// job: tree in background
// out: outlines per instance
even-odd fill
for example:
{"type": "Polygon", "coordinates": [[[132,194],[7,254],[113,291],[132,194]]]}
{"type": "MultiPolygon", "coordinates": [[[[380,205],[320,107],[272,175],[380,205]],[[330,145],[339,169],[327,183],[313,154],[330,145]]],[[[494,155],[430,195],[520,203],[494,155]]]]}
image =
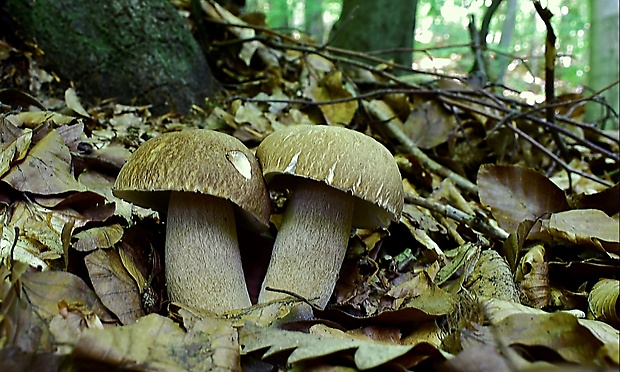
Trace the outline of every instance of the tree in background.
{"type": "MultiPolygon", "coordinates": [[[[619,74],[619,4],[617,0],[590,0],[591,14],[591,30],[589,38],[590,67],[589,76],[589,88],[595,91],[602,89],[614,82],[618,82],[619,74]]],[[[617,116],[610,118],[604,105],[589,103],[586,110],[586,121],[591,122],[600,121],[605,118],[609,118],[606,125],[608,129],[619,127],[617,116]]],[[[619,87],[617,83],[616,85],[602,94],[608,104],[618,113],[619,109],[619,87]]]]}
{"type": "MultiPolygon", "coordinates": [[[[402,48],[409,50],[413,49],[413,38],[415,26],[415,19],[417,0],[402,1],[384,0],[343,0],[342,13],[330,36],[330,45],[362,52],[369,52],[402,48]]],[[[386,60],[392,59],[395,63],[410,67],[412,63],[412,52],[408,51],[396,51],[379,55],[386,60]]]]}

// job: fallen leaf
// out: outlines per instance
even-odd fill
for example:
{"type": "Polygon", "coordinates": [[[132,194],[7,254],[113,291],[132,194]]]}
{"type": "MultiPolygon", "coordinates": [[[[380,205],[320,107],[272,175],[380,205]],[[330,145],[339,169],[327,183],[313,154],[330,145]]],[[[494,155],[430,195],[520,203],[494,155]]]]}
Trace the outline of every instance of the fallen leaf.
{"type": "Polygon", "coordinates": [[[198,322],[186,332],[171,319],[155,314],[149,314],[130,325],[99,330],[88,329],[83,331],[72,354],[77,367],[93,366],[95,363],[117,369],[172,371],[205,371],[209,370],[230,371],[240,371],[238,333],[227,321],[211,318],[198,322]]]}
{"type": "Polygon", "coordinates": [[[81,231],[73,235],[73,238],[77,240],[72,246],[76,250],[82,252],[89,252],[101,247],[103,249],[112,247],[121,240],[124,230],[119,224],[114,224],[109,226],[96,227],[81,231]]]}
{"type": "Polygon", "coordinates": [[[85,257],[84,260],[92,283],[96,293],[98,294],[105,306],[115,314],[123,324],[130,324],[134,322],[144,315],[142,307],[141,293],[137,285],[124,267],[117,252],[112,249],[103,250],[97,249],[85,257]]]}
{"type": "Polygon", "coordinates": [[[32,140],[32,133],[30,130],[26,130],[19,136],[9,142],[4,142],[1,144],[0,159],[0,177],[6,173],[14,162],[22,160],[26,155],[32,140]]]}
{"type": "MultiPolygon", "coordinates": [[[[351,98],[352,94],[343,86],[342,77],[342,72],[338,70],[328,74],[315,86],[309,88],[308,96],[315,102],[321,102],[342,99],[351,98]]],[[[351,121],[357,111],[358,103],[355,99],[338,103],[320,105],[320,108],[325,118],[326,122],[330,125],[348,125],[351,121]]]]}
{"type": "MultiPolygon", "coordinates": [[[[480,167],[478,174],[479,197],[482,203],[489,206],[499,225],[509,233],[515,232],[519,224],[525,220],[535,221],[550,213],[562,211],[568,209],[568,204],[563,192],[547,178],[538,172],[531,169],[515,166],[485,164],[480,167]]],[[[536,225],[531,231],[538,231],[536,225]]]]}
{"type": "MultiPolygon", "coordinates": [[[[389,368],[390,362],[398,358],[401,366],[412,367],[416,363],[406,363],[403,357],[410,353],[414,354],[419,346],[430,346],[425,343],[412,346],[381,342],[357,338],[335,329],[331,329],[321,325],[312,326],[310,334],[306,333],[289,331],[272,328],[262,328],[246,324],[240,331],[239,338],[242,348],[242,353],[246,354],[257,350],[266,349],[262,356],[263,360],[277,353],[290,352],[286,360],[290,364],[311,360],[349,350],[353,355],[355,367],[361,370],[380,367],[389,368]]],[[[433,347],[428,348],[435,351],[433,347]]]]}
{"type": "Polygon", "coordinates": [[[602,279],[595,284],[588,297],[588,314],[595,319],[607,322],[618,327],[620,323],[619,293],[620,283],[618,280],[610,279],[602,279]]]}
{"type": "Polygon", "coordinates": [[[11,169],[2,179],[16,190],[40,195],[60,194],[72,191],[81,191],[85,188],[75,180],[71,171],[71,156],[69,150],[60,136],[54,129],[32,148],[22,162],[15,165],[11,169]]]}
{"type": "Polygon", "coordinates": [[[602,211],[594,209],[580,209],[551,214],[550,220],[543,222],[543,227],[548,231],[551,236],[579,245],[596,249],[603,252],[611,252],[616,254],[620,254],[620,231],[618,227],[618,221],[610,217],[602,211]]]}
{"type": "Polygon", "coordinates": [[[446,111],[437,100],[429,100],[422,103],[412,110],[404,123],[404,131],[413,141],[417,146],[423,149],[431,149],[449,140],[454,134],[457,125],[455,116],[446,111]]]}
{"type": "Polygon", "coordinates": [[[77,95],[77,92],[71,87],[66,89],[64,95],[66,104],[68,108],[72,110],[76,113],[82,116],[87,117],[91,117],[88,113],[84,108],[81,103],[77,95]]]}

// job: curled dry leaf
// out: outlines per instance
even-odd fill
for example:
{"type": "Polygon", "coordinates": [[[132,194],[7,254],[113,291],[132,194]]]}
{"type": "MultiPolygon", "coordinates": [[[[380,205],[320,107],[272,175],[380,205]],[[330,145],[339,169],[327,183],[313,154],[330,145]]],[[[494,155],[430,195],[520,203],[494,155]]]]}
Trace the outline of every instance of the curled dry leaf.
{"type": "Polygon", "coordinates": [[[529,249],[530,250],[524,256],[517,272],[517,276],[520,280],[520,288],[526,299],[525,304],[537,308],[542,308],[548,305],[550,299],[551,291],[549,283],[549,272],[548,263],[545,256],[545,248],[541,245],[537,245],[529,249]]]}
{"type": "Polygon", "coordinates": [[[124,324],[130,324],[134,322],[144,315],[140,290],[137,285],[123,265],[117,252],[112,249],[105,250],[99,249],[94,251],[84,258],[85,263],[92,283],[95,290],[101,300],[119,319],[124,324]]]}
{"type": "Polygon", "coordinates": [[[560,356],[566,355],[570,358],[564,358],[568,361],[581,359],[586,361],[581,364],[592,364],[596,357],[596,362],[600,365],[618,366],[620,357],[619,351],[620,335],[618,330],[603,322],[586,319],[580,319],[570,314],[562,312],[551,313],[516,303],[493,299],[483,299],[481,305],[485,314],[492,325],[497,326],[504,324],[504,328],[498,328],[497,331],[508,330],[513,326],[515,333],[501,339],[509,344],[511,338],[522,338],[517,343],[533,346],[544,346],[552,344],[551,349],[564,349],[560,356]],[[509,323],[511,327],[506,327],[509,323]]]}
{"type": "Polygon", "coordinates": [[[594,209],[585,209],[581,210],[573,210],[552,214],[548,222],[547,221],[542,225],[553,237],[580,245],[586,247],[597,249],[602,252],[610,252],[616,254],[620,254],[620,232],[618,228],[618,221],[608,216],[604,212],[594,209]]]}
{"type": "Polygon", "coordinates": [[[588,314],[595,319],[610,323],[616,326],[620,325],[620,308],[619,293],[620,283],[618,280],[610,279],[602,279],[595,284],[588,297],[588,314]]]}
{"type": "MultiPolygon", "coordinates": [[[[617,356],[615,356],[616,361],[611,360],[604,349],[605,343],[600,340],[585,327],[581,325],[576,317],[567,313],[560,312],[549,314],[542,314],[534,316],[530,314],[517,314],[511,315],[495,325],[502,341],[510,345],[517,344],[527,348],[531,347],[535,348],[544,347],[549,350],[549,360],[554,360],[552,352],[558,353],[566,362],[576,363],[584,365],[595,365],[611,367],[617,367],[617,356]]],[[[619,339],[615,339],[616,345],[619,339]]]]}
{"type": "MultiPolygon", "coordinates": [[[[480,168],[478,175],[479,196],[482,203],[489,206],[500,226],[509,233],[513,233],[521,222],[525,220],[536,220],[543,217],[547,214],[568,209],[568,204],[563,192],[547,178],[534,170],[517,166],[483,164],[480,168]]],[[[532,231],[537,231],[535,226],[532,231]]]]}

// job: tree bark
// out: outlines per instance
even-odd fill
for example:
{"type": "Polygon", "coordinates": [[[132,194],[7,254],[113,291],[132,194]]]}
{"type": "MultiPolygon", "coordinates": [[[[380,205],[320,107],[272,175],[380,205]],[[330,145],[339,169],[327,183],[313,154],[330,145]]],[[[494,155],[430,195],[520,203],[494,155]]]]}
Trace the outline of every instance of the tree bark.
{"type": "Polygon", "coordinates": [[[208,67],[204,55],[191,35],[187,26],[174,7],[166,0],[110,0],[101,2],[74,0],[6,0],[3,10],[12,16],[16,31],[35,42],[44,53],[44,65],[62,78],[73,81],[84,98],[116,98],[122,103],[152,104],[154,113],[161,113],[170,111],[187,112],[192,104],[200,104],[216,90],[216,83],[208,67]]]}
{"type": "MultiPolygon", "coordinates": [[[[619,79],[619,29],[619,5],[617,0],[590,0],[591,14],[591,26],[589,39],[590,65],[590,70],[588,74],[589,86],[592,90],[597,91],[611,84],[619,79]]],[[[591,103],[586,106],[586,122],[597,122],[608,116],[606,129],[618,129],[618,118],[608,114],[607,108],[599,104],[591,103]]],[[[619,107],[619,86],[616,85],[602,94],[608,104],[618,113],[619,107]]]]}
{"type": "MultiPolygon", "coordinates": [[[[342,13],[332,32],[331,45],[341,48],[364,52],[387,50],[398,48],[412,49],[414,32],[415,18],[417,0],[404,1],[384,0],[344,0],[342,13]]],[[[397,63],[411,68],[412,60],[412,51],[397,51],[378,55],[387,60],[393,59],[397,63]]]]}

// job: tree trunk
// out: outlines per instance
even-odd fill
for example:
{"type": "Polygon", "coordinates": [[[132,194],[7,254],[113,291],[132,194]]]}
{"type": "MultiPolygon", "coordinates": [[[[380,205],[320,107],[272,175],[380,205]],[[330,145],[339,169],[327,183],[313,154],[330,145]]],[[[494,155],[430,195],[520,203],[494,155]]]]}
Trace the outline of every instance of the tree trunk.
{"type": "MultiPolygon", "coordinates": [[[[589,39],[590,64],[589,79],[589,87],[595,91],[602,89],[619,79],[619,5],[618,0],[590,0],[591,12],[591,29],[589,39]]],[[[586,106],[586,122],[597,122],[608,116],[607,109],[601,104],[591,103],[586,106]]],[[[608,104],[618,113],[619,107],[619,87],[616,85],[602,94],[608,104]]],[[[607,129],[619,129],[618,117],[609,117],[605,125],[607,129]]]]}
{"type": "Polygon", "coordinates": [[[307,33],[316,39],[318,44],[322,44],[324,40],[324,33],[325,31],[323,19],[323,0],[305,0],[304,9],[304,24],[306,33],[307,33]]]}
{"type": "Polygon", "coordinates": [[[214,92],[216,85],[202,52],[191,35],[187,26],[174,7],[166,0],[109,0],[100,2],[75,0],[6,0],[4,10],[14,18],[16,31],[35,42],[44,52],[44,64],[62,78],[75,82],[83,98],[116,98],[123,103],[152,104],[154,113],[172,111],[187,112],[193,103],[200,104],[214,92]]]}
{"type": "MultiPolygon", "coordinates": [[[[413,49],[414,25],[417,0],[404,1],[384,0],[343,0],[343,9],[339,20],[332,31],[332,46],[363,52],[386,50],[398,48],[413,49]]],[[[378,55],[387,60],[393,59],[397,63],[409,67],[412,63],[412,51],[394,52],[378,55]]]]}

